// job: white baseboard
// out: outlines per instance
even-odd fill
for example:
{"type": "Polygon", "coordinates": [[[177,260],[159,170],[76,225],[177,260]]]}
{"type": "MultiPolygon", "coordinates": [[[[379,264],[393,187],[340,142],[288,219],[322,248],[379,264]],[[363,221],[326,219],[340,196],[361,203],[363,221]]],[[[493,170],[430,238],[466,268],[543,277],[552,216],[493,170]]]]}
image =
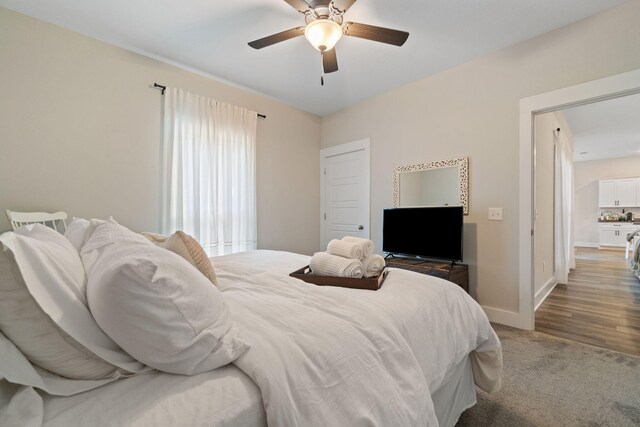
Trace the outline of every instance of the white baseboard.
{"type": "Polygon", "coordinates": [[[587,242],[574,242],[574,246],[581,247],[597,248],[599,247],[599,243],[587,242]]]}
{"type": "Polygon", "coordinates": [[[623,252],[625,251],[625,247],[621,246],[599,246],[598,248],[599,250],[614,251],[618,251],[623,252]]]}
{"type": "Polygon", "coordinates": [[[536,311],[542,303],[556,286],[558,282],[557,282],[553,276],[534,296],[534,311],[536,311]]]}
{"type": "Polygon", "coordinates": [[[489,320],[493,322],[521,329],[529,329],[524,323],[519,313],[511,311],[484,306],[482,307],[489,320]]]}

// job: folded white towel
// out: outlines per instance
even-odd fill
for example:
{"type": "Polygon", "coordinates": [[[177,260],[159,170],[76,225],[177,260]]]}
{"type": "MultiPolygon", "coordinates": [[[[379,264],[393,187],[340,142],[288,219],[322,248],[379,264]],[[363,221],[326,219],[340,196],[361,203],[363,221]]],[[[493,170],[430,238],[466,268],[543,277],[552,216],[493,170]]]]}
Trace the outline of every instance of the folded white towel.
{"type": "Polygon", "coordinates": [[[359,278],[363,278],[363,266],[361,261],[357,259],[350,259],[330,254],[326,252],[318,252],[313,255],[310,262],[310,268],[314,274],[329,276],[359,278]]]}
{"type": "Polygon", "coordinates": [[[377,254],[373,254],[363,260],[364,277],[368,277],[366,278],[377,276],[382,271],[386,264],[385,259],[381,256],[377,254]]]}
{"type": "Polygon", "coordinates": [[[374,248],[374,244],[371,240],[358,237],[350,236],[346,236],[342,238],[343,242],[355,243],[361,245],[363,253],[361,260],[363,260],[368,257],[372,255],[374,248]]]}
{"type": "Polygon", "coordinates": [[[363,245],[358,242],[350,242],[343,240],[332,239],[329,243],[327,247],[327,251],[329,254],[338,256],[350,259],[355,259],[360,260],[364,258],[363,245]]]}

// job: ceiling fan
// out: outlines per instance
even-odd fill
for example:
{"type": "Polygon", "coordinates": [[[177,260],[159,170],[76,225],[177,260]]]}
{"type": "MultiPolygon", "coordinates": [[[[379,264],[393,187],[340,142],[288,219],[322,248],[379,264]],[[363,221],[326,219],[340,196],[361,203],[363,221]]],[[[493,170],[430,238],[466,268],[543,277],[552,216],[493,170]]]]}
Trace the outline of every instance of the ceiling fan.
{"type": "Polygon", "coordinates": [[[337,71],[338,67],[335,46],[343,35],[355,37],[398,46],[402,46],[409,36],[408,32],[401,31],[342,20],[345,13],[357,0],[284,0],[290,5],[301,13],[305,15],[306,26],[297,27],[247,43],[256,50],[300,36],[304,35],[314,48],[321,52],[324,73],[331,73],[337,71]]]}

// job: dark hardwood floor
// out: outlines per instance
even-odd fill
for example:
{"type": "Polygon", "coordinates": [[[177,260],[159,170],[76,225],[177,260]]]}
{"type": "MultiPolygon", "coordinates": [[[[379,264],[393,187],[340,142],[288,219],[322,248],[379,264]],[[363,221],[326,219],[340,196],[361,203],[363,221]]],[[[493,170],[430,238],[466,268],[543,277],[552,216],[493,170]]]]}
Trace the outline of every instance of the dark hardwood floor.
{"type": "Polygon", "coordinates": [[[640,280],[632,274],[624,258],[624,251],[612,250],[600,250],[592,248],[576,248],[576,268],[570,272],[568,284],[558,284],[535,313],[536,331],[638,356],[640,356],[640,280]]]}

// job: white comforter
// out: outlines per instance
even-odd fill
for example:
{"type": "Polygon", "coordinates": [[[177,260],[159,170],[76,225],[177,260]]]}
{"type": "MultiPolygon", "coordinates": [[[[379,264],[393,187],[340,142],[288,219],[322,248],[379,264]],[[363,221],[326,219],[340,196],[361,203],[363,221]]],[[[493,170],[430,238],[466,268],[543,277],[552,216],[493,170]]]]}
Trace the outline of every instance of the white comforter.
{"type": "Polygon", "coordinates": [[[269,426],[311,426],[344,425],[401,426],[438,425],[429,393],[446,381],[445,374],[471,352],[475,383],[489,392],[499,389],[502,364],[500,343],[480,306],[460,288],[443,280],[402,270],[391,270],[382,288],[375,292],[332,287],[320,287],[288,277],[289,273],[307,264],[310,257],[282,252],[254,251],[213,259],[218,275],[219,284],[242,336],[250,342],[252,348],[234,363],[255,381],[261,391],[269,426]]]}
{"type": "MultiPolygon", "coordinates": [[[[275,251],[257,251],[214,258],[219,284],[241,333],[251,343],[251,349],[234,363],[259,386],[269,426],[414,426],[437,425],[431,394],[448,381],[454,367],[470,353],[475,382],[487,392],[499,389],[502,364],[500,343],[481,308],[460,288],[443,280],[402,270],[391,270],[382,288],[377,292],[311,285],[289,277],[289,273],[307,264],[310,257],[275,251]]],[[[176,420],[202,425],[261,425],[263,420],[256,388],[235,368],[230,366],[193,377],[154,373],[122,380],[70,397],[51,396],[28,386],[16,387],[0,382],[0,425],[38,426],[42,423],[60,425],[86,424],[90,419],[94,425],[175,425],[176,420]],[[114,407],[106,407],[103,402],[111,402],[114,407]]],[[[64,380],[75,386],[78,381],[64,380]]]]}

